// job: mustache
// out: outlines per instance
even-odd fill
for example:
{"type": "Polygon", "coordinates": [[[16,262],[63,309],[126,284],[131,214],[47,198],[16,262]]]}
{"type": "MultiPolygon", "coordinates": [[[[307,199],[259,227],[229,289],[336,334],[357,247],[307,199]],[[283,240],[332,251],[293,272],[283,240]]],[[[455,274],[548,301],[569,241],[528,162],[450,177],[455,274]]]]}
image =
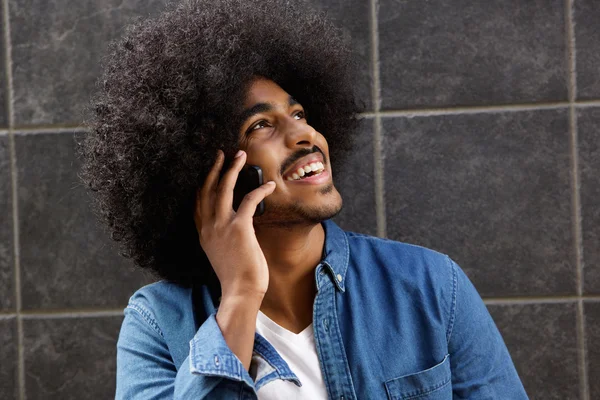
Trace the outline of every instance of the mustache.
{"type": "Polygon", "coordinates": [[[328,163],[325,154],[316,146],[311,147],[313,148],[308,148],[302,149],[292,155],[287,159],[283,163],[280,171],[280,175],[283,175],[287,168],[288,168],[300,159],[310,154],[317,152],[321,153],[325,164],[328,163]]]}

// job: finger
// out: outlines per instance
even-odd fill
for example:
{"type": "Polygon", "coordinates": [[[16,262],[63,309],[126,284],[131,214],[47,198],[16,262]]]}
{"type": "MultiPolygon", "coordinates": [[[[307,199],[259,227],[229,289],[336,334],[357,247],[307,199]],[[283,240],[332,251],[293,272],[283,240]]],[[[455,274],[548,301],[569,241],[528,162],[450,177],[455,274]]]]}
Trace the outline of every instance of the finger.
{"type": "Polygon", "coordinates": [[[224,155],[222,151],[218,150],[216,161],[207,176],[197,198],[196,207],[196,212],[199,216],[206,215],[204,216],[212,215],[214,208],[214,200],[219,178],[219,174],[222,168],[224,159],[224,155]]]}
{"type": "Polygon", "coordinates": [[[275,181],[269,181],[256,189],[250,192],[245,196],[240,205],[236,214],[237,217],[244,218],[252,218],[254,214],[259,203],[271,194],[272,194],[276,187],[275,181]]]}
{"type": "Polygon", "coordinates": [[[233,211],[233,193],[236,181],[242,168],[245,164],[246,158],[246,153],[240,150],[236,155],[228,171],[226,171],[221,180],[216,191],[215,208],[217,217],[222,216],[230,216],[233,211]]]}

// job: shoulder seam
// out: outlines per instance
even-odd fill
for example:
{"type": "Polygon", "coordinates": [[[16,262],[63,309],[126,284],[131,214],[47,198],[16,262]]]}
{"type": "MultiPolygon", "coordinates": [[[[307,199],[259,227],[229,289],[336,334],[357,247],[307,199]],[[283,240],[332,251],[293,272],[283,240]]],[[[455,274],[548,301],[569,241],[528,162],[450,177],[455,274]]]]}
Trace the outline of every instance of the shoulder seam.
{"type": "Polygon", "coordinates": [[[457,273],[455,264],[452,261],[449,256],[446,255],[446,259],[451,269],[452,277],[452,293],[450,309],[450,313],[448,322],[448,326],[446,335],[447,339],[447,343],[449,343],[453,332],[453,327],[455,319],[456,309],[457,285],[457,273]]]}
{"type": "Polygon", "coordinates": [[[163,339],[164,337],[163,333],[158,325],[151,315],[150,312],[143,307],[137,304],[131,303],[129,303],[126,308],[132,309],[138,313],[163,339]]]}

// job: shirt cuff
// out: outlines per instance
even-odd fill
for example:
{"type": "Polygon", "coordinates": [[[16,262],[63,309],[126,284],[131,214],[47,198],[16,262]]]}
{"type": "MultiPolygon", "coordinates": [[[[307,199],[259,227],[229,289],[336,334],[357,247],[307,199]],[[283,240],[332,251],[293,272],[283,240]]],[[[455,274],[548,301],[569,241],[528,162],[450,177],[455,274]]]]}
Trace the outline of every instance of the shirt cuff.
{"type": "Polygon", "coordinates": [[[212,314],[200,327],[194,337],[190,342],[190,372],[194,374],[223,377],[246,383],[252,388],[254,388],[254,382],[240,360],[229,348],[217,323],[215,314],[212,314]]]}

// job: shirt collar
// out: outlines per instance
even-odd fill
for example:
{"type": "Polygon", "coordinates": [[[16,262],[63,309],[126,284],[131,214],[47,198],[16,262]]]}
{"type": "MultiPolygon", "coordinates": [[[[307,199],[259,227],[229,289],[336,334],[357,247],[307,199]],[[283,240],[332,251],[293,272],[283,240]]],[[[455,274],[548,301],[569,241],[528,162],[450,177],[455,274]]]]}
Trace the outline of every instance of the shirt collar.
{"type": "Polygon", "coordinates": [[[322,224],[325,231],[325,243],[322,262],[322,267],[328,271],[336,286],[341,292],[345,292],[345,280],[349,259],[349,246],[346,233],[331,220],[325,220],[322,224]]]}

